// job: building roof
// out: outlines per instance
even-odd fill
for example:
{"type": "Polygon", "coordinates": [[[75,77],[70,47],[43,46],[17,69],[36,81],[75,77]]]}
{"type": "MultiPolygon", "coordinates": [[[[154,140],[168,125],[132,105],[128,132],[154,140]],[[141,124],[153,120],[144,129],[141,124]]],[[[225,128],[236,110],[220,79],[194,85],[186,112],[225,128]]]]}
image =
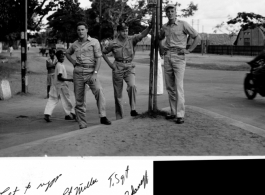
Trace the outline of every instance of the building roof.
{"type": "MultiPolygon", "coordinates": [[[[234,43],[237,37],[237,35],[229,36],[231,35],[225,34],[211,34],[203,33],[199,33],[201,37],[202,40],[208,40],[209,45],[230,45],[234,43]]],[[[192,39],[191,38],[188,42],[188,46],[189,45],[192,43],[192,39]]]]}
{"type": "MultiPolygon", "coordinates": [[[[259,28],[259,30],[263,33],[263,37],[265,41],[265,28],[261,26],[259,26],[255,28],[259,28]]],[[[234,42],[234,45],[237,45],[237,43],[239,36],[241,32],[241,31],[245,31],[241,28],[234,42]]],[[[247,28],[247,30],[248,30],[248,29],[247,28]]]]}
{"type": "MultiPolygon", "coordinates": [[[[211,45],[231,45],[231,42],[233,45],[236,40],[237,36],[237,35],[230,36],[227,34],[215,34],[199,33],[203,41],[204,40],[209,40],[208,44],[209,43],[211,45]]],[[[149,36],[146,37],[141,40],[143,41],[138,42],[137,46],[138,45],[150,45],[151,43],[151,37],[147,37],[149,36]]],[[[191,40],[188,40],[188,45],[190,45],[192,43],[193,39],[189,39],[191,40]]],[[[264,31],[265,33],[265,28],[264,31]]]]}

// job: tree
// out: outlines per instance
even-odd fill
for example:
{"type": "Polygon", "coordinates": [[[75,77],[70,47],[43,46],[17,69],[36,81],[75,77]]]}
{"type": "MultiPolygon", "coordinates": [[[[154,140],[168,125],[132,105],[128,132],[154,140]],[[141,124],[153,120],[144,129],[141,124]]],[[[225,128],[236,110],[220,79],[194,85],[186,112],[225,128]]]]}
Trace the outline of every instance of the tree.
{"type": "MultiPolygon", "coordinates": [[[[24,23],[20,20],[24,17],[20,17],[24,14],[24,8],[21,7],[21,0],[1,0],[0,3],[0,40],[4,41],[9,40],[15,40],[20,38],[21,25],[24,23]]],[[[28,29],[33,31],[38,30],[36,31],[40,30],[44,16],[46,16],[49,12],[54,10],[57,6],[59,1],[63,1],[61,0],[55,0],[51,1],[45,0],[28,0],[27,19],[28,17],[27,25],[28,23],[28,29]]]]}
{"type": "MultiPolygon", "coordinates": [[[[111,31],[114,38],[117,33],[117,26],[123,22],[127,24],[130,28],[130,33],[134,32],[138,33],[145,28],[142,24],[143,23],[147,24],[148,20],[143,20],[147,15],[150,20],[151,13],[151,9],[145,2],[145,0],[134,1],[128,6],[128,0],[104,0],[104,3],[102,3],[102,15],[101,22],[105,25],[102,25],[103,27],[107,26],[108,28],[112,27],[111,31]]],[[[96,26],[96,20],[99,16],[100,8],[99,4],[99,0],[89,0],[92,2],[91,9],[86,11],[90,18],[88,24],[96,26]]],[[[187,8],[181,10],[179,17],[188,17],[193,15],[198,8],[198,6],[193,4],[191,1],[187,8]]],[[[176,6],[180,7],[182,5],[176,2],[176,6]]],[[[166,0],[164,6],[170,1],[166,0]]],[[[102,32],[106,32],[105,30],[102,32]]],[[[102,36],[106,38],[106,36],[102,36]]]]}
{"type": "MultiPolygon", "coordinates": [[[[213,29],[213,32],[216,33],[219,31],[220,32],[227,34],[231,37],[232,37],[238,34],[238,33],[240,29],[239,27],[233,24],[228,24],[224,22],[220,22],[222,23],[216,25],[213,29]]],[[[229,16],[228,15],[228,19],[231,20],[231,17],[229,16]]]]}
{"type": "Polygon", "coordinates": [[[236,24],[240,24],[243,30],[249,29],[250,28],[252,29],[258,27],[256,26],[261,26],[265,27],[265,17],[261,15],[253,13],[241,12],[239,12],[235,18],[231,19],[226,23],[228,24],[232,24],[232,25],[236,24]]]}
{"type": "Polygon", "coordinates": [[[53,37],[61,40],[62,41],[67,43],[67,48],[69,47],[69,43],[74,41],[76,38],[76,24],[81,21],[85,21],[85,14],[83,9],[79,7],[80,4],[77,0],[75,4],[72,0],[64,0],[66,1],[59,2],[60,7],[57,11],[47,18],[48,22],[48,27],[52,29],[50,33],[49,32],[49,37],[53,37]]]}

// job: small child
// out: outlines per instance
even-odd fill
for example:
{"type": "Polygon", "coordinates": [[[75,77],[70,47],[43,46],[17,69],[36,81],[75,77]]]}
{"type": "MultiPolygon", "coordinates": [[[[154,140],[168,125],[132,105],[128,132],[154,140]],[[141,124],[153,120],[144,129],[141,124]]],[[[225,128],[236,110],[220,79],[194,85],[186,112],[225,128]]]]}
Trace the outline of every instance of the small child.
{"type": "Polygon", "coordinates": [[[64,51],[60,50],[56,52],[56,56],[58,61],[55,68],[54,81],[51,87],[49,95],[49,98],[45,108],[44,114],[44,118],[47,122],[51,122],[50,117],[51,116],[54,109],[60,100],[62,101],[62,105],[65,112],[66,113],[65,120],[75,120],[76,118],[74,108],[70,100],[70,94],[68,86],[66,82],[64,81],[68,81],[73,82],[73,79],[67,79],[67,73],[63,63],[64,61],[64,51]]]}
{"type": "Polygon", "coordinates": [[[49,94],[50,88],[53,82],[54,78],[55,67],[58,61],[55,57],[55,51],[54,49],[50,49],[49,51],[49,55],[50,57],[46,60],[47,76],[47,98],[46,96],[47,100],[49,98],[49,94]]]}

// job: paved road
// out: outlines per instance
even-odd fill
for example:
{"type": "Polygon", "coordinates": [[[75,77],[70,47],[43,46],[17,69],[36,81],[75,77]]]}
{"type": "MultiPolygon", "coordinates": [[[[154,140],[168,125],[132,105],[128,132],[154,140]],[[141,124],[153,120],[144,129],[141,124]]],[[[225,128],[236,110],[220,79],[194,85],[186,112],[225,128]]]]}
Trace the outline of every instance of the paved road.
{"type": "MultiPolygon", "coordinates": [[[[185,76],[185,86],[186,104],[200,107],[260,128],[265,129],[264,120],[265,99],[259,96],[254,100],[247,100],[243,91],[243,81],[246,71],[227,71],[207,70],[187,68],[185,76]]],[[[53,123],[47,125],[43,119],[43,110],[47,100],[43,100],[43,96],[39,97],[31,97],[31,100],[27,97],[17,97],[13,98],[9,101],[4,102],[0,102],[1,107],[3,108],[0,112],[0,120],[7,119],[0,127],[1,132],[0,137],[1,140],[0,149],[60,134],[72,131],[78,129],[77,123],[70,123],[66,122],[62,119],[63,113],[62,109],[56,109],[54,115],[55,119],[53,123]],[[15,118],[20,115],[28,115],[29,119],[15,118]],[[19,126],[12,121],[19,120],[19,126]],[[25,110],[31,111],[25,113],[25,110]]],[[[140,113],[148,110],[149,68],[148,64],[142,64],[138,63],[136,71],[136,81],[138,93],[137,100],[137,109],[140,113]]],[[[103,59],[99,75],[103,87],[107,102],[107,110],[108,116],[111,120],[115,120],[113,94],[113,89],[111,79],[111,72],[103,59]]],[[[88,92],[87,99],[88,105],[87,118],[91,127],[99,122],[95,100],[91,92],[88,92]]],[[[158,108],[163,108],[168,106],[167,94],[164,90],[164,94],[158,97],[158,108]]],[[[128,99],[125,83],[123,92],[124,96],[124,106],[126,116],[129,116],[130,106],[129,108],[128,99]]],[[[136,58],[148,58],[148,52],[137,52],[136,58]]],[[[35,64],[33,70],[47,73],[44,68],[39,68],[35,64]]],[[[68,62],[67,68],[71,76],[72,67],[68,62]]],[[[239,61],[244,61],[246,57],[238,57],[239,61]]],[[[34,48],[28,53],[34,56],[34,48]]],[[[31,82],[31,90],[36,90],[31,82]]]]}

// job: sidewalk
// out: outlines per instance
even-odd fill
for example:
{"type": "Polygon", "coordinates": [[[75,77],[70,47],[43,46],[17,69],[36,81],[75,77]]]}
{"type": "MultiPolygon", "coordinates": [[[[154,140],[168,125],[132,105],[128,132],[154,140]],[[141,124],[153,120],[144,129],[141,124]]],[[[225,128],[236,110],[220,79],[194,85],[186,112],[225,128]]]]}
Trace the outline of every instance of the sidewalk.
{"type": "MultiPolygon", "coordinates": [[[[165,120],[163,116],[158,116],[157,118],[141,117],[134,118],[128,117],[122,120],[115,121],[109,126],[99,125],[85,129],[79,130],[13,147],[0,150],[0,157],[23,157],[64,156],[234,156],[241,155],[239,156],[265,155],[265,131],[261,129],[254,127],[196,107],[191,106],[187,106],[186,119],[184,124],[178,125],[171,121],[165,120]]],[[[168,108],[163,109],[168,111],[168,108]]]]}

